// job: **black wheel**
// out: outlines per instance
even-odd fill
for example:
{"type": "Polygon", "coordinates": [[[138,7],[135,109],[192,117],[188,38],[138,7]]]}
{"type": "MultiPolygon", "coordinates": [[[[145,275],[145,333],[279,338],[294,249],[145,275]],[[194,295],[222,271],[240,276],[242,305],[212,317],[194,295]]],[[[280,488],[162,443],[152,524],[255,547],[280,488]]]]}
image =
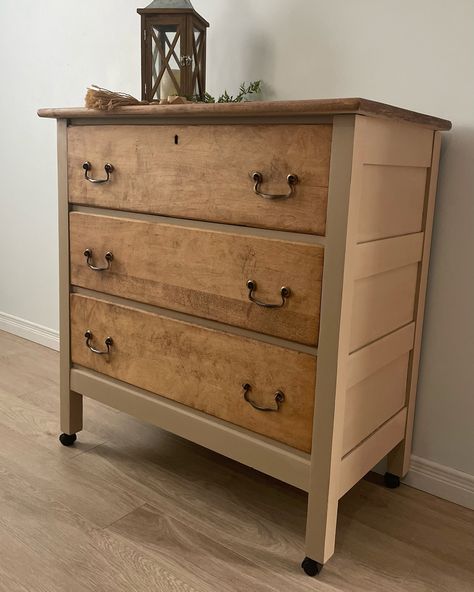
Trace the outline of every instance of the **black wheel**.
{"type": "Polygon", "coordinates": [[[73,445],[77,438],[76,434],[71,434],[62,433],[59,437],[59,440],[63,446],[69,446],[73,445]]]}
{"type": "Polygon", "coordinates": [[[301,565],[301,566],[307,575],[313,577],[319,574],[322,569],[323,565],[306,556],[301,565]]]}
{"type": "Polygon", "coordinates": [[[400,477],[396,475],[386,472],[384,476],[384,483],[387,488],[394,489],[398,488],[400,485],[400,477]]]}

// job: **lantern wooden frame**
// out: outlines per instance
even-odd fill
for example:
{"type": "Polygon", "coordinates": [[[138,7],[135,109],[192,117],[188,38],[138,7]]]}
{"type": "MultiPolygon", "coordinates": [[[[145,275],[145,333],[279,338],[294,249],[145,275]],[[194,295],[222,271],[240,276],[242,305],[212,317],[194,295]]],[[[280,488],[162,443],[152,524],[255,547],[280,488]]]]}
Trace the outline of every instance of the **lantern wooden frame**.
{"type": "Polygon", "coordinates": [[[173,94],[188,97],[197,95],[201,97],[205,96],[206,68],[206,35],[209,23],[194,10],[189,0],[154,0],[150,5],[137,11],[141,16],[141,58],[142,100],[151,101],[160,99],[160,85],[165,75],[170,77],[175,90],[173,94]],[[179,66],[180,74],[180,80],[176,79],[170,64],[173,60],[179,66]],[[166,31],[175,33],[174,40],[169,39],[166,31]],[[160,63],[160,68],[156,69],[156,63],[160,63]],[[179,50],[176,49],[179,40],[179,50]]]}

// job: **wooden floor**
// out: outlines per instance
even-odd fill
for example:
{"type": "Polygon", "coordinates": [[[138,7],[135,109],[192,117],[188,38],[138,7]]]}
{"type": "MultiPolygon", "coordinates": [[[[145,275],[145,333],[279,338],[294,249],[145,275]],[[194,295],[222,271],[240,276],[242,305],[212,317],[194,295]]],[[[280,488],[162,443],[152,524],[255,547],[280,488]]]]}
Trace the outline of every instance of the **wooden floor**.
{"type": "Polygon", "coordinates": [[[336,553],[317,579],[306,577],[298,566],[304,555],[306,495],[300,491],[187,442],[93,402],[86,401],[85,428],[74,448],[63,448],[58,442],[58,353],[0,331],[0,592],[144,592],[155,591],[246,592],[282,591],[367,592],[472,592],[474,588],[474,512],[404,486],[394,492],[366,479],[355,487],[341,501],[336,553]]]}

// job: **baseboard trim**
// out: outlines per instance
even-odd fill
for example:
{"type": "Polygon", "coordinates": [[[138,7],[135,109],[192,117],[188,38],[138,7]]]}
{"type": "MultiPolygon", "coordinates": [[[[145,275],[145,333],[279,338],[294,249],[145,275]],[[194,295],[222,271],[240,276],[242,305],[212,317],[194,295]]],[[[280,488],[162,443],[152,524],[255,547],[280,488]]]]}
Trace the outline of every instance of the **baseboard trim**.
{"type": "Polygon", "coordinates": [[[29,340],[58,351],[59,349],[59,332],[27,320],[6,313],[0,312],[0,330],[4,331],[29,340]]]}
{"type": "Polygon", "coordinates": [[[429,493],[457,504],[474,510],[474,476],[468,474],[417,456],[412,456],[411,459],[410,469],[403,481],[405,484],[429,493]]]}

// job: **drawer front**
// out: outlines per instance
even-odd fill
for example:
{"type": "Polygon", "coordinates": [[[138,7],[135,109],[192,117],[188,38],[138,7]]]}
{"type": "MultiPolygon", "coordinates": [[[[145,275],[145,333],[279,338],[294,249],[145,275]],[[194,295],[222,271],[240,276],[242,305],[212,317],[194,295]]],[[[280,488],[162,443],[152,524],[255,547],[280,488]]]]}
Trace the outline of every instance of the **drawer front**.
{"type": "Polygon", "coordinates": [[[74,126],[68,128],[69,198],[71,202],[117,209],[267,228],[289,230],[323,235],[325,231],[332,125],[210,125],[188,126],[74,126]],[[270,199],[259,196],[254,192],[254,182],[251,175],[260,171],[263,180],[258,190],[266,194],[286,195],[289,191],[287,177],[291,174],[297,175],[299,180],[291,197],[280,199],[270,199]],[[85,178],[85,172],[92,178],[106,179],[104,167],[107,162],[114,166],[108,183],[90,183],[85,178]],[[84,171],[83,165],[88,160],[92,169],[84,171]]]}
{"type": "Polygon", "coordinates": [[[72,212],[70,218],[71,282],[75,285],[211,319],[307,344],[317,344],[323,257],[323,250],[321,246],[153,222],[72,212]],[[93,253],[88,263],[97,267],[107,267],[106,253],[111,252],[113,257],[108,270],[98,272],[90,269],[84,253],[87,248],[93,253]],[[281,287],[289,288],[289,296],[282,298],[281,287]],[[257,288],[251,293],[247,285],[250,279],[257,288]],[[260,304],[283,305],[275,308],[264,307],[260,304]],[[261,303],[251,302],[250,296],[261,303]]]}
{"type": "Polygon", "coordinates": [[[150,313],[79,295],[74,293],[71,297],[71,352],[72,362],[163,396],[305,451],[310,451],[316,368],[316,357],[307,354],[178,321],[150,313]],[[277,407],[276,394],[279,390],[285,395],[277,411],[262,411],[255,409],[244,398],[243,384],[252,385],[246,396],[255,404],[265,407],[277,407]],[[94,354],[86,344],[85,333],[88,329],[93,333],[88,345],[106,351],[105,339],[110,336],[113,341],[108,355],[94,354]]]}

